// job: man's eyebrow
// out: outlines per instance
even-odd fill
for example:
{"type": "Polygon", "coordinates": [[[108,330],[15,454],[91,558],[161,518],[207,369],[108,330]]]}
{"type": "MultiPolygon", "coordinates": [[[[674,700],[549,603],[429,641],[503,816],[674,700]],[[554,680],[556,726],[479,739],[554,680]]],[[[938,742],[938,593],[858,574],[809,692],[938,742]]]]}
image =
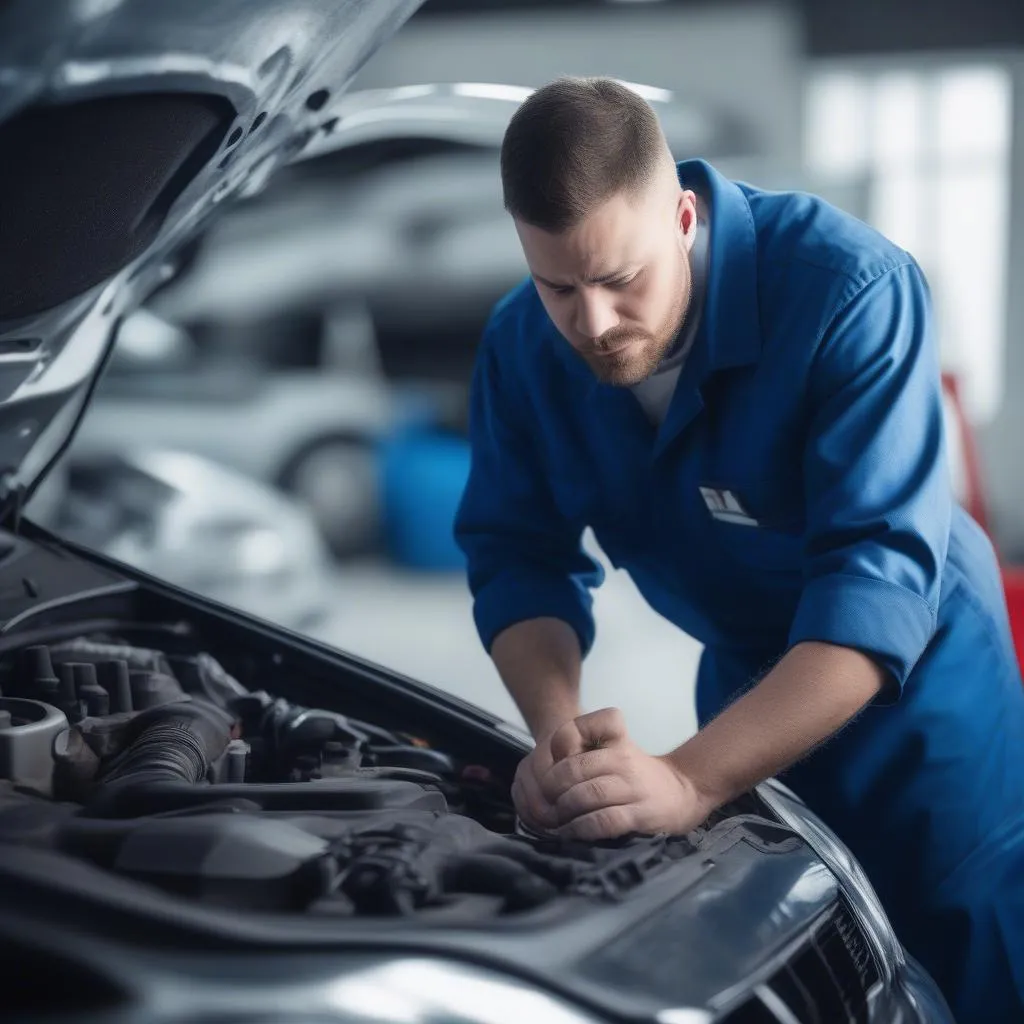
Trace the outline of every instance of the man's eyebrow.
{"type": "MultiPolygon", "coordinates": [[[[584,283],[591,284],[605,284],[616,280],[626,276],[634,269],[633,265],[627,265],[612,272],[600,275],[589,276],[584,279],[584,283]]],[[[537,274],[532,274],[535,280],[548,287],[553,289],[572,287],[570,284],[561,284],[550,281],[543,277],[537,274]]]]}

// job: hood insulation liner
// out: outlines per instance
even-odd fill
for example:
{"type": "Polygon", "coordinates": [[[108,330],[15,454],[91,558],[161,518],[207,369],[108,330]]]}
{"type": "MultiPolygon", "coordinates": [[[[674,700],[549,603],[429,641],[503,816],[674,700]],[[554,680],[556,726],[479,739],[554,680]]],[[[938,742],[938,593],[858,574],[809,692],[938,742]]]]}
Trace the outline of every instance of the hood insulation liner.
{"type": "Polygon", "coordinates": [[[231,105],[221,97],[183,93],[107,96],[62,106],[32,106],[1,127],[0,131],[0,231],[0,321],[29,316],[58,306],[110,277],[143,252],[154,239],[174,201],[217,152],[235,116],[231,105]]]}

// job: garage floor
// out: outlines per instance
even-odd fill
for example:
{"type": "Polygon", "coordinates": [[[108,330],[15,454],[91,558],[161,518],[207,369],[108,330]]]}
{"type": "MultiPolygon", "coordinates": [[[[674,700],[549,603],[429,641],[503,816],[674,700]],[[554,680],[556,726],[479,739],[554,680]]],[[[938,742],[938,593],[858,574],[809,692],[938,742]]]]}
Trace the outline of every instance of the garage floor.
{"type": "MultiPolygon", "coordinates": [[[[348,566],[332,575],[331,586],[332,614],[314,633],[332,645],[448,691],[513,721],[522,721],[473,631],[470,597],[462,576],[434,576],[402,572],[388,566],[374,563],[348,566]]],[[[701,646],[648,608],[626,574],[609,569],[605,585],[596,592],[597,642],[584,668],[584,702],[587,709],[616,705],[623,710],[635,740],[653,753],[667,752],[696,729],[692,695],[701,646]]]]}

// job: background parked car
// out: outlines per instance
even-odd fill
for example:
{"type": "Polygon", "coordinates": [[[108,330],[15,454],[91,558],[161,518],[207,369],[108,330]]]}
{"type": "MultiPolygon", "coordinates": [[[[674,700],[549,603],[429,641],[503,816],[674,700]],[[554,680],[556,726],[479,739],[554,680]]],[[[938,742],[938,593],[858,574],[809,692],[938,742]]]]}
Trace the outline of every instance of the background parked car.
{"type": "MultiPolygon", "coordinates": [[[[141,311],[125,319],[110,366],[99,388],[95,408],[74,442],[75,457],[92,460],[123,449],[126,437],[141,450],[165,447],[200,455],[254,480],[280,488],[308,507],[330,548],[339,554],[367,548],[378,534],[379,518],[374,445],[393,431],[418,420],[432,421],[445,404],[442,389],[391,385],[368,367],[357,350],[335,373],[312,367],[268,370],[258,358],[249,360],[197,343],[185,328],[165,322],[151,312],[141,311]]],[[[350,315],[346,320],[346,339],[352,343],[361,329],[350,315]]]]}
{"type": "Polygon", "coordinates": [[[165,449],[142,449],[92,458],[72,457],[51,474],[33,497],[28,511],[38,522],[62,536],[194,592],[295,630],[314,630],[326,612],[325,567],[329,557],[316,527],[305,508],[273,489],[193,454],[165,449]]]}

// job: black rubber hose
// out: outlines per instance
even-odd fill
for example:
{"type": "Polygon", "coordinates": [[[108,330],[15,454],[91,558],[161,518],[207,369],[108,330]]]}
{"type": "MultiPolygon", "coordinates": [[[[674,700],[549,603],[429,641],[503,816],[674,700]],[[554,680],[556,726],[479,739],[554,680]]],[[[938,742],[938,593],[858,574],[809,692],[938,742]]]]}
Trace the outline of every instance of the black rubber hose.
{"type": "Polygon", "coordinates": [[[142,713],[132,722],[133,737],[125,749],[105,766],[97,787],[85,811],[86,816],[106,817],[108,807],[122,799],[126,791],[158,783],[182,783],[192,786],[205,781],[210,765],[224,753],[232,736],[233,717],[206,701],[196,700],[160,706],[142,713]]]}

